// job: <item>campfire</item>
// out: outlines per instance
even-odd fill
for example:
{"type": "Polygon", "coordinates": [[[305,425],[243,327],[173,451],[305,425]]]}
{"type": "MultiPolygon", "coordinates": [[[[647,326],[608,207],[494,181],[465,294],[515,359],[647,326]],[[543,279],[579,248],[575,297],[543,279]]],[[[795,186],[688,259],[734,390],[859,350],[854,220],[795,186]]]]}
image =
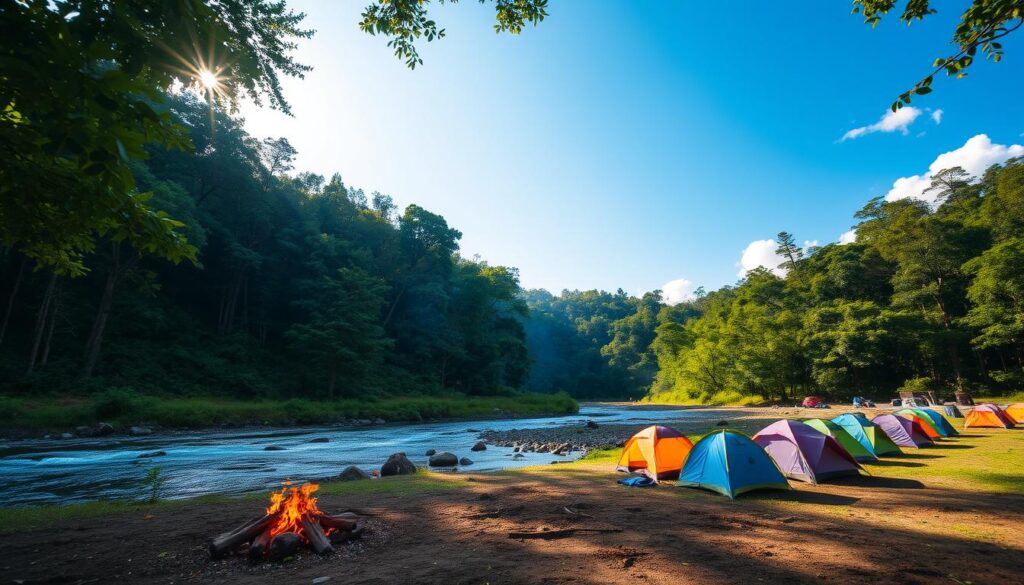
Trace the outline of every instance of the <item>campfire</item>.
{"type": "Polygon", "coordinates": [[[321,556],[334,551],[334,544],[355,540],[361,536],[363,528],[358,524],[358,517],[352,513],[333,515],[324,514],[317,506],[317,499],[312,495],[320,486],[310,483],[294,487],[287,483],[280,491],[271,494],[271,502],[264,514],[235,529],[214,538],[208,547],[211,557],[220,558],[241,549],[243,545],[248,545],[248,556],[251,562],[260,562],[265,559],[280,560],[295,554],[305,546],[321,556]]]}

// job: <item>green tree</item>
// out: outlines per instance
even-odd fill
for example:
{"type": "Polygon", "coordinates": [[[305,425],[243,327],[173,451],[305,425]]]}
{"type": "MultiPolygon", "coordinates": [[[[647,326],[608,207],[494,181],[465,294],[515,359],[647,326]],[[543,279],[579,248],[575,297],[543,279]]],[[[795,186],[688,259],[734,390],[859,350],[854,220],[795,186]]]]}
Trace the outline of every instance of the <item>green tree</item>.
{"type": "MultiPolygon", "coordinates": [[[[379,34],[389,38],[388,46],[393,48],[395,56],[404,61],[410,69],[424,63],[417,51],[416,42],[423,37],[429,42],[446,36],[445,29],[438,27],[436,22],[428,17],[429,0],[378,0],[364,9],[359,27],[365,32],[372,35],[379,34]]],[[[546,17],[547,0],[494,0],[496,15],[495,31],[519,35],[527,24],[538,24],[546,17]]],[[[458,0],[449,0],[453,5],[458,0]]],[[[482,5],[488,0],[479,0],[482,5]]]]}
{"type": "MultiPolygon", "coordinates": [[[[890,108],[894,111],[910,103],[914,95],[926,95],[932,91],[931,86],[935,75],[943,71],[949,76],[963,78],[979,53],[995,62],[1000,61],[1004,53],[1000,39],[1019,29],[1024,22],[1024,3],[1020,0],[974,0],[963,12],[951,38],[951,44],[957,48],[953,54],[937,58],[933,64],[933,70],[915,84],[913,88],[901,94],[890,108]]],[[[895,0],[853,0],[853,12],[862,14],[866,23],[875,26],[886,15],[894,10],[899,3],[895,0]]],[[[899,20],[909,25],[915,20],[921,20],[936,13],[933,0],[906,0],[899,15],[899,20]]]]}

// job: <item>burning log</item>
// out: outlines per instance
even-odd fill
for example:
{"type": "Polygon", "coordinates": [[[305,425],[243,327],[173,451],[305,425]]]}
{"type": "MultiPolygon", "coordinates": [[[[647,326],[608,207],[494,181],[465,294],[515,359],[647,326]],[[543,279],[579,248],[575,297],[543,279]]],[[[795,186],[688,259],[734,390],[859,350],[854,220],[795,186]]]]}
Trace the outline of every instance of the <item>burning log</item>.
{"type": "Polygon", "coordinates": [[[285,532],[275,536],[271,542],[269,550],[269,559],[278,561],[296,554],[301,546],[302,541],[299,535],[293,532],[285,532]]]}
{"type": "Polygon", "coordinates": [[[349,531],[355,528],[357,523],[354,516],[350,517],[346,515],[339,515],[333,516],[324,514],[316,518],[322,527],[327,528],[344,531],[349,531]]]}
{"type": "Polygon", "coordinates": [[[301,521],[303,532],[309,541],[312,548],[317,554],[322,555],[334,552],[333,546],[318,522],[305,516],[301,521]]]}
{"type": "Polygon", "coordinates": [[[270,527],[276,518],[276,514],[268,514],[257,518],[234,530],[223,534],[213,539],[209,546],[210,555],[214,558],[218,558],[239,547],[243,544],[251,541],[262,532],[270,527]]]}
{"type": "Polygon", "coordinates": [[[325,514],[316,506],[316,498],[311,495],[319,488],[315,483],[294,487],[287,484],[282,490],[271,495],[271,503],[264,516],[258,517],[231,531],[220,535],[213,539],[209,546],[211,558],[220,558],[240,548],[242,544],[249,543],[248,556],[251,562],[258,562],[268,557],[272,560],[279,560],[296,554],[305,541],[313,551],[321,555],[334,552],[333,543],[346,542],[360,538],[364,530],[358,524],[358,516],[350,512],[334,515],[325,514]]]}
{"type": "Polygon", "coordinates": [[[257,563],[265,559],[268,553],[272,536],[272,532],[269,527],[254,539],[249,548],[248,553],[250,562],[257,563]]]}

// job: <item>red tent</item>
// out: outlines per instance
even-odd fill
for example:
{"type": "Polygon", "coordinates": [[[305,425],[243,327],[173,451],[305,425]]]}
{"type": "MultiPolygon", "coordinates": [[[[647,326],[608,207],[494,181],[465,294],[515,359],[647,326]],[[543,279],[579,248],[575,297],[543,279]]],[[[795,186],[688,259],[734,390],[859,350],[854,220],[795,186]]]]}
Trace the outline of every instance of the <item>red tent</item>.
{"type": "Polygon", "coordinates": [[[822,399],[816,396],[808,396],[802,401],[802,406],[808,408],[814,408],[823,402],[822,399]]]}

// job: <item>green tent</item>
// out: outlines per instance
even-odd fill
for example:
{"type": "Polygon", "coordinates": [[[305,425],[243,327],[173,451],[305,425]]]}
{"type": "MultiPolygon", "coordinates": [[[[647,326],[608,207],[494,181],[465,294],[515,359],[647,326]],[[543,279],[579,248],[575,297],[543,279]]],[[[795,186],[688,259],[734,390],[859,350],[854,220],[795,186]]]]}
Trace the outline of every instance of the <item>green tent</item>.
{"type": "Polygon", "coordinates": [[[832,422],[842,427],[862,445],[877,456],[896,455],[902,454],[901,450],[886,434],[880,427],[870,421],[860,412],[844,414],[833,418],[832,422]]]}
{"type": "Polygon", "coordinates": [[[807,419],[802,422],[824,434],[832,437],[856,460],[861,462],[868,461],[874,461],[878,459],[873,453],[869,451],[844,429],[830,420],[818,419],[807,419]]]}

